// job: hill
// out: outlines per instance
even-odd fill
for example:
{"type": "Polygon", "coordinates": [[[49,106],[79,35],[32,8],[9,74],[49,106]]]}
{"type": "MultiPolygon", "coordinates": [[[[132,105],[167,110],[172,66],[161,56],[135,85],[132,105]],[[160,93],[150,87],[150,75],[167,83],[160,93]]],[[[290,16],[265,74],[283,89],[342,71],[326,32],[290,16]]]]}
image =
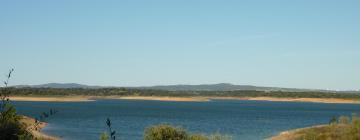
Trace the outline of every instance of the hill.
{"type": "Polygon", "coordinates": [[[280,91],[297,92],[316,91],[327,91],[325,90],[319,90],[303,89],[289,88],[271,87],[267,87],[248,85],[237,85],[226,83],[221,83],[219,84],[211,84],[191,85],[172,85],[156,86],[144,87],[140,87],[138,88],[147,89],[165,90],[174,91],[232,91],[241,90],[254,91],[252,90],[261,91],[280,91]]]}
{"type": "MultiPolygon", "coordinates": [[[[239,90],[246,91],[274,91],[295,92],[328,92],[349,93],[359,93],[359,91],[333,91],[329,90],[311,89],[286,88],[278,87],[266,87],[262,86],[244,85],[236,85],[228,83],[221,83],[217,84],[211,84],[189,85],[167,85],[153,86],[131,87],[125,87],[123,88],[138,89],[160,90],[173,91],[235,91],[239,90]]],[[[13,87],[20,88],[52,88],[65,89],[78,88],[89,89],[110,88],[118,88],[114,86],[111,87],[107,86],[91,86],[82,84],[74,83],[47,83],[49,84],[33,85],[18,85],[13,87]]]]}

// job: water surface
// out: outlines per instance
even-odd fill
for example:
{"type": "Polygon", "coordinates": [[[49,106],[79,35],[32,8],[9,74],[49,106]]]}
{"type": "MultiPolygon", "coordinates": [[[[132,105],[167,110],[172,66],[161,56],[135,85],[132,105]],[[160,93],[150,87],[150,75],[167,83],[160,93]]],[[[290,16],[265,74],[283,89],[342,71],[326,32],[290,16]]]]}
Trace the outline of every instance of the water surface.
{"type": "Polygon", "coordinates": [[[47,111],[52,108],[60,111],[56,115],[48,119],[49,125],[43,131],[48,134],[60,137],[66,140],[98,140],[101,133],[107,130],[105,121],[108,116],[111,119],[117,134],[120,139],[139,140],[143,139],[143,132],[145,128],[151,125],[162,123],[167,123],[181,126],[192,132],[213,133],[218,132],[230,135],[236,140],[257,140],[266,138],[277,134],[282,131],[290,129],[298,128],[327,123],[332,116],[349,115],[353,113],[360,114],[360,105],[352,104],[336,104],[314,103],[286,102],[252,101],[226,100],[216,100],[208,102],[174,102],[152,101],[128,100],[99,100],[92,102],[26,102],[20,101],[12,102],[17,106],[18,113],[34,117],[39,116],[43,111],[47,111]]]}

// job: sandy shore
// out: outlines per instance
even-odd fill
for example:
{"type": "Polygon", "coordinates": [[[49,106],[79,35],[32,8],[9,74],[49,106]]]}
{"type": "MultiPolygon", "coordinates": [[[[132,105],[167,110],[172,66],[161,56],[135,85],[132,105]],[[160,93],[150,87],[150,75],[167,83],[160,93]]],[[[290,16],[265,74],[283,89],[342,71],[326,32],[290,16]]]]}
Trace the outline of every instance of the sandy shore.
{"type": "Polygon", "coordinates": [[[201,96],[197,97],[180,97],[158,96],[52,96],[48,97],[30,96],[14,96],[9,98],[12,100],[19,101],[38,101],[61,102],[79,102],[94,101],[97,99],[113,99],[136,100],[147,100],[166,101],[189,102],[204,102],[218,99],[227,100],[244,100],[265,101],[288,102],[304,102],[327,103],[340,103],[359,104],[360,100],[345,99],[335,98],[288,98],[266,97],[204,97],[206,96],[202,97],[201,96]]]}
{"type": "Polygon", "coordinates": [[[100,97],[98,98],[107,99],[116,99],[133,100],[148,100],[165,101],[169,101],[186,102],[203,102],[210,101],[210,99],[209,98],[201,97],[177,97],[159,96],[108,96],[106,97],[100,97]]]}
{"type": "Polygon", "coordinates": [[[287,98],[269,97],[207,97],[210,99],[215,99],[232,100],[245,100],[262,101],[268,101],[285,102],[306,102],[323,103],[344,103],[355,104],[359,104],[360,102],[360,100],[345,99],[337,98],[287,98]]]}
{"type": "Polygon", "coordinates": [[[95,101],[91,97],[85,96],[54,96],[48,97],[30,96],[12,96],[11,95],[10,100],[19,101],[40,101],[57,102],[78,102],[95,101]]]}
{"type": "Polygon", "coordinates": [[[307,102],[324,103],[343,103],[356,104],[360,103],[360,101],[358,100],[345,99],[335,98],[283,98],[265,97],[255,97],[251,98],[248,98],[248,100],[254,100],[267,101],[271,101],[288,102],[307,102]]]}
{"type": "Polygon", "coordinates": [[[210,99],[203,97],[178,97],[158,96],[61,96],[47,97],[29,96],[14,96],[10,97],[10,100],[19,101],[39,101],[58,102],[79,102],[94,101],[98,99],[115,99],[134,100],[149,100],[164,101],[168,101],[187,102],[199,102],[210,101],[210,99]]]}
{"type": "Polygon", "coordinates": [[[37,127],[37,129],[35,129],[35,120],[32,118],[25,116],[21,116],[23,117],[19,120],[23,123],[27,125],[25,126],[28,126],[28,131],[33,134],[33,136],[39,139],[44,140],[58,140],[60,139],[52,136],[50,136],[45,134],[41,132],[41,129],[45,127],[48,124],[44,122],[40,122],[40,123],[37,127]]]}

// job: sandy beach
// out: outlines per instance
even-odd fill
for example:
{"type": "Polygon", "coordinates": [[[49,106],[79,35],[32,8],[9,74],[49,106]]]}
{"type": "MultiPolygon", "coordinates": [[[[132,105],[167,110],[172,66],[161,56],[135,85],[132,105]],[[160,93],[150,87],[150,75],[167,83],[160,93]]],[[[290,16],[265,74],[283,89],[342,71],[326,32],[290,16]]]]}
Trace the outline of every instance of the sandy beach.
{"type": "Polygon", "coordinates": [[[165,101],[188,102],[204,102],[218,99],[225,100],[244,100],[265,101],[288,102],[303,102],[326,103],[338,103],[359,104],[360,100],[345,99],[337,98],[288,98],[266,97],[204,97],[200,96],[196,97],[181,97],[159,96],[51,96],[47,97],[29,96],[13,96],[9,99],[16,101],[37,101],[60,102],[81,102],[94,101],[97,99],[112,99],[135,100],[148,100],[165,101]]]}
{"type": "Polygon", "coordinates": [[[214,99],[231,100],[246,100],[263,101],[268,101],[285,102],[306,102],[323,103],[344,103],[355,104],[359,104],[360,102],[360,100],[345,99],[339,98],[288,98],[270,97],[207,97],[210,99],[214,99]]]}
{"type": "Polygon", "coordinates": [[[177,97],[159,96],[108,96],[106,97],[99,97],[97,98],[104,99],[116,99],[133,100],[148,100],[165,101],[169,101],[186,102],[203,102],[210,101],[210,99],[209,98],[201,97],[177,97]]]}
{"type": "Polygon", "coordinates": [[[266,101],[270,101],[287,102],[307,102],[324,103],[343,103],[356,104],[360,103],[360,101],[358,100],[345,99],[337,98],[283,98],[265,97],[253,97],[248,99],[249,100],[253,100],[266,101]]]}
{"type": "Polygon", "coordinates": [[[96,101],[90,98],[92,97],[88,96],[54,96],[48,97],[30,96],[12,96],[11,95],[10,100],[19,101],[38,101],[55,102],[79,102],[96,101]]]}
{"type": "Polygon", "coordinates": [[[10,100],[19,101],[38,101],[57,102],[81,102],[94,101],[98,99],[114,99],[133,100],[149,100],[164,101],[168,101],[187,102],[201,102],[210,101],[210,99],[203,97],[178,97],[158,96],[60,96],[48,97],[28,96],[14,96],[10,97],[10,100]]]}

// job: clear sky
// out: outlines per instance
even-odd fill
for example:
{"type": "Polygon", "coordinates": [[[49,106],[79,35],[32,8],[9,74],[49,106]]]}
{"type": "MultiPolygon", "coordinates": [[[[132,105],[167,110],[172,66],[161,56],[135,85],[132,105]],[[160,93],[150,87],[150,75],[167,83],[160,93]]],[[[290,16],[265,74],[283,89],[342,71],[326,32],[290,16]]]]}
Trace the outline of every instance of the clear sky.
{"type": "Polygon", "coordinates": [[[40,84],[52,82],[72,82],[92,85],[131,86],[165,85],[170,84],[201,84],[222,83],[245,84],[253,85],[304,88],[338,89],[342,90],[355,89],[360,89],[360,0],[249,0],[245,1],[235,0],[117,0],[110,1],[104,0],[0,0],[0,70],[4,80],[9,68],[15,68],[12,84],[40,84]]]}

